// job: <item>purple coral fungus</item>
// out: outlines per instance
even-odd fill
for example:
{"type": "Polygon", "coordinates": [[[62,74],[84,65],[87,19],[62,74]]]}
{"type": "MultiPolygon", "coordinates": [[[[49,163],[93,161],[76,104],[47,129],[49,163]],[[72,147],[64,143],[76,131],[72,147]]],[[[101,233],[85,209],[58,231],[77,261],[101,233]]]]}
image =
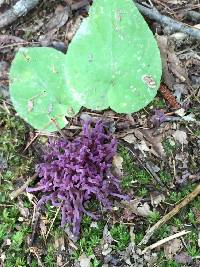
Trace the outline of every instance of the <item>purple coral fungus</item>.
{"type": "Polygon", "coordinates": [[[86,210],[85,203],[89,200],[96,198],[105,209],[112,209],[112,202],[110,198],[111,197],[127,198],[121,194],[119,178],[114,176],[111,171],[112,161],[117,149],[117,141],[111,134],[106,132],[104,125],[101,121],[97,122],[92,128],[92,123],[88,121],[89,122],[84,122],[82,135],[76,137],[72,142],[65,139],[61,139],[50,141],[44,156],[44,163],[38,164],[36,170],[40,178],[41,178],[36,188],[29,188],[27,192],[33,192],[40,191],[43,195],[38,203],[38,207],[41,207],[46,202],[51,201],[52,205],[61,208],[61,227],[68,223],[72,226],[72,232],[75,238],[79,235],[80,229],[80,225],[83,214],[87,214],[95,219],[98,219],[96,215],[86,210]]]}

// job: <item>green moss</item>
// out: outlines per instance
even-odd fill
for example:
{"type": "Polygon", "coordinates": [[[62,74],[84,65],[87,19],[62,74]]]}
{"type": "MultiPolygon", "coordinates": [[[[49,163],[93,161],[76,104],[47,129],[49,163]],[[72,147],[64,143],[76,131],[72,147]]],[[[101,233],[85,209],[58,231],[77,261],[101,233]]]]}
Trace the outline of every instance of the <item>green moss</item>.
{"type": "Polygon", "coordinates": [[[189,222],[190,223],[194,225],[196,225],[197,221],[196,223],[196,219],[195,216],[192,210],[190,209],[188,213],[187,211],[187,218],[189,222]]]}
{"type": "Polygon", "coordinates": [[[166,202],[171,202],[169,203],[174,204],[180,201],[185,197],[191,192],[193,191],[196,185],[194,184],[190,184],[184,187],[182,187],[181,191],[173,192],[174,191],[170,192],[170,193],[167,199],[166,198],[166,202]]]}
{"type": "Polygon", "coordinates": [[[14,206],[13,207],[5,208],[3,209],[2,216],[0,218],[0,244],[2,243],[13,228],[14,228],[19,215],[19,213],[18,209],[14,206]]]}
{"type": "Polygon", "coordinates": [[[120,155],[123,159],[123,169],[124,175],[121,184],[122,188],[126,190],[130,189],[131,186],[132,188],[133,183],[137,182],[138,183],[141,185],[145,185],[148,184],[151,179],[150,175],[144,170],[135,165],[133,159],[130,154],[128,150],[124,147],[123,146],[119,146],[118,151],[120,155]]]}
{"type": "Polygon", "coordinates": [[[142,232],[136,232],[135,237],[135,241],[136,245],[140,243],[142,240],[144,236],[143,230],[142,232]]]}
{"type": "Polygon", "coordinates": [[[165,138],[162,142],[163,147],[165,152],[167,156],[171,156],[174,152],[175,154],[176,148],[176,144],[172,145],[169,140],[168,138],[165,138]]]}
{"type": "Polygon", "coordinates": [[[157,266],[162,267],[181,267],[181,265],[175,261],[171,260],[166,261],[166,260],[162,262],[161,261],[160,265],[157,266]]]}
{"type": "Polygon", "coordinates": [[[15,232],[12,236],[11,241],[12,241],[11,248],[11,249],[16,251],[20,251],[22,246],[26,239],[27,234],[31,232],[30,231],[31,229],[26,226],[23,226],[20,230],[15,232]]]}
{"type": "Polygon", "coordinates": [[[182,223],[180,219],[175,217],[172,219],[172,225],[174,225],[179,228],[182,227],[182,223]]]}
{"type": "Polygon", "coordinates": [[[159,97],[155,97],[151,104],[149,105],[151,106],[155,107],[153,108],[162,109],[166,107],[166,105],[164,99],[159,97]]]}
{"type": "Polygon", "coordinates": [[[10,191],[14,189],[13,183],[20,177],[27,177],[33,169],[33,159],[32,154],[22,153],[27,144],[29,129],[21,119],[13,115],[10,109],[11,114],[8,114],[5,110],[0,107],[0,157],[5,163],[5,169],[1,172],[0,177],[1,181],[0,186],[0,204],[1,202],[0,211],[0,245],[7,239],[11,240],[11,245],[7,247],[5,252],[6,254],[5,266],[8,267],[12,266],[21,267],[27,266],[26,259],[27,258],[26,251],[27,243],[26,245],[27,236],[30,232],[30,227],[24,223],[19,223],[18,219],[20,215],[16,202],[10,200],[10,191]]]}
{"type": "Polygon", "coordinates": [[[158,211],[155,211],[151,212],[151,213],[148,218],[149,223],[153,224],[157,222],[160,218],[161,217],[159,212],[158,211]]]}
{"type": "Polygon", "coordinates": [[[24,256],[17,256],[14,254],[10,254],[7,260],[6,259],[5,267],[14,267],[12,266],[19,267],[26,267],[28,266],[26,262],[26,260],[24,256]]]}
{"type": "Polygon", "coordinates": [[[199,169],[199,164],[193,160],[192,160],[189,165],[189,171],[192,173],[197,173],[199,169]]]}
{"type": "Polygon", "coordinates": [[[159,174],[160,180],[164,183],[168,183],[169,184],[172,180],[172,175],[166,171],[162,170],[164,171],[160,171],[159,174]]]}
{"type": "Polygon", "coordinates": [[[196,130],[194,134],[195,134],[195,136],[199,138],[200,136],[200,130],[198,130],[200,129],[196,130]]]}
{"type": "Polygon", "coordinates": [[[171,229],[171,225],[163,224],[165,225],[161,226],[157,231],[156,229],[154,236],[156,241],[164,238],[169,236],[170,234],[171,229]]]}
{"type": "Polygon", "coordinates": [[[8,166],[8,170],[3,172],[2,176],[4,180],[11,180],[20,177],[26,176],[28,172],[32,169],[33,158],[28,156],[23,155],[22,152],[26,145],[26,136],[28,133],[28,129],[25,124],[21,119],[17,117],[7,113],[0,107],[0,126],[1,124],[0,133],[0,154],[6,162],[8,166]]]}
{"type": "Polygon", "coordinates": [[[127,226],[126,226],[122,224],[116,224],[111,228],[110,232],[113,238],[116,242],[116,244],[112,247],[117,250],[122,250],[126,248],[130,241],[130,235],[127,226]]]}
{"type": "Polygon", "coordinates": [[[77,244],[78,248],[78,250],[76,251],[74,251],[73,257],[78,258],[84,251],[88,256],[94,254],[94,250],[97,245],[99,244],[101,239],[103,235],[103,231],[105,223],[104,221],[97,221],[95,227],[91,227],[92,220],[90,216],[84,215],[81,224],[81,235],[79,240],[77,244]]]}
{"type": "Polygon", "coordinates": [[[141,188],[140,190],[139,188],[138,195],[140,197],[146,197],[148,194],[148,190],[145,188],[141,188]]]}
{"type": "Polygon", "coordinates": [[[44,256],[44,260],[45,266],[51,267],[55,267],[56,265],[56,260],[54,252],[54,247],[50,244],[49,244],[47,249],[47,253],[45,257],[44,256]]]}

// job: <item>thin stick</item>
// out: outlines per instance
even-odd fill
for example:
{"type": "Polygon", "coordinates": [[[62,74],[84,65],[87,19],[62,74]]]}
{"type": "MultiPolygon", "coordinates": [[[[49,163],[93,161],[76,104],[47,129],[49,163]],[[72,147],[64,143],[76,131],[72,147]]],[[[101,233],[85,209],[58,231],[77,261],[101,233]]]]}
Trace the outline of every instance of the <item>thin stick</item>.
{"type": "Polygon", "coordinates": [[[182,236],[187,234],[191,232],[192,231],[188,231],[184,230],[180,232],[170,236],[158,241],[155,243],[145,248],[142,252],[142,254],[144,254],[149,250],[155,249],[155,248],[160,246],[174,239],[182,236]]]}
{"type": "Polygon", "coordinates": [[[142,14],[148,17],[148,18],[156,21],[162,25],[165,25],[169,27],[176,32],[182,32],[191,36],[199,40],[200,38],[200,30],[196,28],[183,23],[175,20],[171,18],[164,15],[160,14],[156,8],[148,8],[142,5],[137,3],[134,1],[137,7],[142,14]]]}
{"type": "Polygon", "coordinates": [[[30,183],[34,181],[37,177],[39,175],[35,174],[31,177],[29,178],[28,178],[26,182],[19,188],[16,190],[12,192],[11,192],[10,196],[11,200],[15,199],[17,197],[28,187],[30,183]]]}
{"type": "Polygon", "coordinates": [[[52,228],[54,223],[61,208],[60,206],[57,210],[55,215],[52,221],[46,236],[45,238],[47,241],[47,239],[52,228]]]}
{"type": "Polygon", "coordinates": [[[36,248],[30,248],[30,252],[34,254],[36,257],[38,261],[38,265],[42,267],[45,267],[42,262],[41,258],[37,253],[35,249],[36,248]]]}
{"type": "MultiPolygon", "coordinates": [[[[32,246],[34,241],[36,230],[38,224],[39,218],[40,220],[41,213],[37,212],[35,212],[35,216],[32,217],[35,217],[35,220],[32,227],[32,232],[30,240],[30,246],[32,246]]],[[[32,220],[33,222],[33,219],[32,220]]]]}
{"type": "Polygon", "coordinates": [[[16,4],[11,6],[11,8],[1,15],[0,20],[0,28],[2,28],[10,24],[15,21],[20,17],[26,14],[27,13],[36,6],[39,2],[39,0],[18,0],[16,4]]]}
{"type": "Polygon", "coordinates": [[[28,149],[31,144],[35,141],[40,134],[40,132],[36,133],[36,134],[30,141],[26,146],[24,150],[23,149],[23,153],[28,149]]]}
{"type": "Polygon", "coordinates": [[[168,221],[175,215],[184,207],[189,203],[197,196],[200,194],[200,185],[198,185],[195,189],[194,191],[189,194],[176,206],[167,214],[162,218],[148,230],[146,234],[142,240],[139,244],[139,245],[146,244],[157,229],[162,226],[162,225],[168,221]]]}

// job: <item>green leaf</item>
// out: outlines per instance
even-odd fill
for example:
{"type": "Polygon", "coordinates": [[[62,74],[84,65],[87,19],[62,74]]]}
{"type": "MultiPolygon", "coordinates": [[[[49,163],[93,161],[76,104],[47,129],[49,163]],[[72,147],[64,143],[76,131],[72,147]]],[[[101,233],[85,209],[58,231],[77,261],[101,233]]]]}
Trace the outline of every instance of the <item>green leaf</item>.
{"type": "Polygon", "coordinates": [[[159,50],[153,35],[141,14],[131,0],[95,0],[89,12],[89,17],[85,18],[70,45],[65,60],[65,76],[67,85],[72,97],[82,105],[88,108],[96,110],[101,110],[110,107],[117,112],[122,113],[131,113],[139,110],[152,101],[156,93],[160,83],[161,73],[161,62],[159,50]]]}
{"type": "Polygon", "coordinates": [[[55,131],[59,128],[63,128],[67,123],[65,116],[73,116],[80,110],[80,105],[74,102],[68,94],[65,82],[63,71],[64,59],[65,55],[51,48],[21,48],[12,63],[10,74],[10,91],[11,99],[16,110],[20,116],[35,128],[42,131],[47,132],[55,131]]]}
{"type": "Polygon", "coordinates": [[[161,71],[161,61],[158,47],[151,31],[143,18],[131,0],[95,0],[90,10],[90,14],[83,22],[69,47],[67,56],[51,48],[23,48],[19,50],[12,64],[10,74],[10,93],[13,104],[19,115],[32,125],[36,129],[49,132],[57,130],[64,127],[67,123],[65,116],[74,116],[79,110],[81,106],[96,110],[102,110],[110,107],[117,112],[122,113],[131,113],[139,110],[144,107],[153,100],[160,83],[161,71]]]}

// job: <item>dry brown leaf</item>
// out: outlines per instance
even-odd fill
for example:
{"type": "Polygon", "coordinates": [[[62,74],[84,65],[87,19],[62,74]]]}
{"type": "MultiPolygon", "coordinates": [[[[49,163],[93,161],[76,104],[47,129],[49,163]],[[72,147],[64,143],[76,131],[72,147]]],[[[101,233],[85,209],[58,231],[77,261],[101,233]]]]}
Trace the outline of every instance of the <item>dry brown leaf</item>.
{"type": "Polygon", "coordinates": [[[59,250],[60,251],[65,251],[66,247],[65,249],[65,243],[64,236],[62,236],[60,237],[55,239],[55,244],[54,245],[55,249],[59,250]]]}
{"type": "Polygon", "coordinates": [[[177,130],[172,134],[175,140],[179,142],[179,143],[183,145],[183,144],[186,145],[188,144],[187,135],[185,131],[177,130]]]}
{"type": "Polygon", "coordinates": [[[154,130],[148,129],[142,129],[139,131],[141,131],[143,135],[146,140],[147,141],[148,141],[147,145],[148,145],[150,149],[149,150],[151,153],[158,157],[162,157],[165,156],[165,152],[162,143],[163,136],[161,134],[159,135],[153,136],[153,134],[154,130]]]}
{"type": "Polygon", "coordinates": [[[139,149],[144,155],[146,150],[147,153],[147,151],[153,154],[158,157],[162,157],[165,156],[164,147],[163,149],[162,141],[163,135],[161,134],[153,136],[154,130],[148,129],[129,129],[118,135],[117,136],[118,138],[122,138],[123,140],[127,142],[135,145],[135,148],[139,149]]]}
{"type": "Polygon", "coordinates": [[[181,240],[176,238],[176,239],[171,240],[170,242],[165,244],[164,247],[164,251],[166,258],[171,260],[172,258],[173,260],[174,255],[175,255],[181,250],[183,246],[181,240]]]}
{"type": "Polygon", "coordinates": [[[69,9],[68,7],[64,7],[60,5],[56,8],[55,13],[51,18],[47,24],[46,27],[47,32],[54,30],[52,29],[57,29],[63,26],[68,21],[69,15],[69,9]]]}
{"type": "Polygon", "coordinates": [[[102,251],[102,255],[106,256],[112,252],[112,248],[108,245],[110,244],[104,244],[103,247],[102,251]]]}
{"type": "Polygon", "coordinates": [[[123,175],[123,168],[122,163],[123,165],[123,159],[120,155],[116,154],[113,159],[113,163],[114,171],[116,174],[116,175],[121,176],[123,175]]]}
{"type": "Polygon", "coordinates": [[[175,53],[175,51],[170,51],[169,49],[168,54],[168,58],[169,68],[172,72],[181,82],[185,82],[188,78],[187,74],[184,67],[182,67],[182,65],[179,59],[175,53]]]}
{"type": "Polygon", "coordinates": [[[161,193],[156,192],[152,192],[150,195],[151,199],[151,202],[152,206],[157,207],[161,202],[165,201],[165,195],[161,193]]]}
{"type": "Polygon", "coordinates": [[[129,134],[125,136],[124,135],[123,140],[130,144],[132,144],[136,142],[136,138],[134,134],[129,134]]]}
{"type": "Polygon", "coordinates": [[[162,62],[163,76],[163,82],[171,89],[172,89],[174,82],[174,78],[170,73],[168,66],[167,58],[168,50],[168,40],[167,36],[164,36],[156,35],[156,37],[160,51],[161,55],[162,62]]]}
{"type": "Polygon", "coordinates": [[[148,203],[143,203],[141,198],[135,198],[134,200],[128,201],[123,201],[122,203],[133,213],[140,216],[144,217],[148,217],[152,212],[150,209],[150,207],[148,203]]]}
{"type": "Polygon", "coordinates": [[[24,208],[24,204],[22,200],[20,199],[19,198],[18,204],[18,208],[20,212],[20,214],[21,214],[23,218],[28,218],[30,214],[29,209],[25,207],[24,208]]]}
{"type": "Polygon", "coordinates": [[[188,253],[182,252],[179,254],[175,255],[175,257],[174,257],[177,262],[181,264],[184,264],[185,267],[187,263],[187,266],[191,264],[192,260],[192,257],[187,254],[188,253]]]}
{"type": "Polygon", "coordinates": [[[92,265],[90,257],[86,256],[86,254],[84,253],[79,257],[80,267],[92,267],[92,265]]]}
{"type": "Polygon", "coordinates": [[[45,236],[47,233],[47,228],[45,219],[42,217],[41,217],[39,222],[39,226],[41,231],[41,235],[45,238],[45,236]]]}
{"type": "Polygon", "coordinates": [[[83,18],[82,16],[78,16],[75,21],[71,20],[67,23],[66,31],[66,35],[65,38],[70,41],[71,41],[75,34],[79,28],[81,24],[83,18]]]}
{"type": "Polygon", "coordinates": [[[62,255],[60,254],[58,255],[57,256],[57,260],[56,264],[58,264],[55,266],[60,267],[64,266],[64,261],[63,263],[62,255]]]}

